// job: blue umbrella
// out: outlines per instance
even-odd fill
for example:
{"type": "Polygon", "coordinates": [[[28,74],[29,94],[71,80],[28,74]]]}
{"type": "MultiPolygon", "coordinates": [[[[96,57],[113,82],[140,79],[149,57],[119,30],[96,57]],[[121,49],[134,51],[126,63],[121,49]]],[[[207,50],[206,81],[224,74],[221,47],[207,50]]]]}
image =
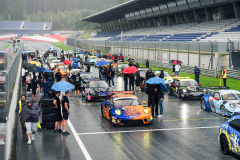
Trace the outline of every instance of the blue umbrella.
{"type": "Polygon", "coordinates": [[[54,48],[55,47],[50,47],[50,50],[53,50],[54,48]]]}
{"type": "Polygon", "coordinates": [[[81,50],[80,54],[84,54],[83,50],[82,52],[81,50]]]}
{"type": "Polygon", "coordinates": [[[162,79],[158,77],[152,77],[154,78],[150,78],[149,81],[148,79],[146,83],[151,84],[153,84],[160,85],[166,93],[168,90],[166,86],[165,85],[165,80],[162,79]]]}
{"type": "Polygon", "coordinates": [[[51,89],[57,91],[68,91],[73,89],[73,85],[65,81],[61,81],[59,82],[58,82],[52,85],[51,89]]]}
{"type": "Polygon", "coordinates": [[[37,69],[37,72],[41,72],[46,70],[46,69],[42,67],[42,68],[37,69]]]}
{"type": "Polygon", "coordinates": [[[22,51],[22,53],[28,53],[28,51],[22,51]]]}
{"type": "Polygon", "coordinates": [[[70,61],[77,61],[77,62],[81,60],[77,58],[74,58],[70,61]]]}
{"type": "Polygon", "coordinates": [[[79,49],[75,49],[71,51],[77,52],[78,50],[79,49]]]}
{"type": "Polygon", "coordinates": [[[42,71],[45,72],[54,72],[50,70],[44,70],[46,71],[42,71]]]}
{"type": "Polygon", "coordinates": [[[100,61],[95,64],[99,66],[107,65],[110,63],[106,61],[100,61]]]}

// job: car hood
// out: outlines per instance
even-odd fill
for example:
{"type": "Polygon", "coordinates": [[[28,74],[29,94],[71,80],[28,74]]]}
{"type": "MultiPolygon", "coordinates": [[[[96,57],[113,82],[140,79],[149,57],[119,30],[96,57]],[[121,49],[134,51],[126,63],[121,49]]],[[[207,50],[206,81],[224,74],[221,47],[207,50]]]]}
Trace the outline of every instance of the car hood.
{"type": "Polygon", "coordinates": [[[239,108],[240,106],[240,100],[224,100],[226,101],[234,104],[238,106],[239,108]]]}
{"type": "Polygon", "coordinates": [[[129,117],[134,119],[135,118],[139,118],[151,115],[151,110],[152,109],[148,108],[149,109],[149,113],[147,114],[144,113],[144,107],[145,107],[147,106],[140,105],[137,105],[133,106],[119,106],[116,108],[122,111],[122,115],[125,116],[129,116],[129,117]]]}
{"type": "Polygon", "coordinates": [[[200,91],[204,91],[202,90],[204,89],[197,86],[190,86],[192,87],[187,87],[187,89],[189,89],[191,91],[198,91],[196,92],[200,91]]]}

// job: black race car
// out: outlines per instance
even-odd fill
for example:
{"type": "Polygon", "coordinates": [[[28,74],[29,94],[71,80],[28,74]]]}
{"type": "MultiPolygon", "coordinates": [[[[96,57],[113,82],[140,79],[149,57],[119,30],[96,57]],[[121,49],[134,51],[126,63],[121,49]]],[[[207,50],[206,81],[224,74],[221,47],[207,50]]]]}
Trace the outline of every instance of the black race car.
{"type": "Polygon", "coordinates": [[[117,63],[119,64],[116,64],[116,72],[114,72],[118,75],[122,75],[122,73],[123,69],[129,67],[128,64],[121,63],[117,63]]]}
{"type": "Polygon", "coordinates": [[[206,88],[200,86],[195,80],[191,79],[174,79],[172,83],[170,84],[169,85],[168,90],[168,94],[171,95],[177,96],[178,99],[199,99],[206,94],[206,88]]]}
{"type": "Polygon", "coordinates": [[[90,72],[80,72],[80,76],[82,77],[81,86],[82,87],[86,87],[86,84],[90,81],[94,79],[90,72]]]}
{"type": "Polygon", "coordinates": [[[109,87],[107,83],[103,80],[102,79],[98,79],[96,80],[92,80],[87,83],[85,88],[82,93],[82,96],[86,98],[85,99],[86,101],[99,100],[106,100],[108,98],[109,94],[109,92],[113,92],[114,90],[113,88],[109,87]]]}

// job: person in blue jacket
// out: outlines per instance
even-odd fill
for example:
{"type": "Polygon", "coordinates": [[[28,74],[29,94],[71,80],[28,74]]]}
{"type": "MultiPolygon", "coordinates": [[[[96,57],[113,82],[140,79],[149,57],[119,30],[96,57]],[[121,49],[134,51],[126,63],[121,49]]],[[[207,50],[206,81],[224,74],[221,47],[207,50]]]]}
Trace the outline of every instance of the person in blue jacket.
{"type": "Polygon", "coordinates": [[[76,68],[78,67],[78,62],[76,61],[73,62],[73,67],[76,68]]]}
{"type": "Polygon", "coordinates": [[[196,65],[194,71],[195,76],[195,80],[199,85],[199,80],[200,70],[196,65]]]}
{"type": "Polygon", "coordinates": [[[49,92],[50,87],[51,89],[51,77],[48,77],[46,83],[45,81],[44,91],[46,98],[49,98],[48,94],[49,92]]]}

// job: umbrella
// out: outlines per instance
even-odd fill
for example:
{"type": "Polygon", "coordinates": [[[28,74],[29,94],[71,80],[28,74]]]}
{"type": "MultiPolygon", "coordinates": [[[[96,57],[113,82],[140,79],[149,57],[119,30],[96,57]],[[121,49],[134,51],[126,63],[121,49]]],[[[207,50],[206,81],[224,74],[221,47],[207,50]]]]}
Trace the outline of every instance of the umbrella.
{"type": "Polygon", "coordinates": [[[134,67],[129,67],[125,68],[122,72],[124,74],[129,74],[134,73],[138,71],[138,69],[134,67]]]}
{"type": "Polygon", "coordinates": [[[113,56],[116,57],[114,56],[118,57],[120,55],[118,54],[114,54],[111,56],[113,56]]]}
{"type": "Polygon", "coordinates": [[[90,65],[90,62],[88,61],[84,61],[83,64],[85,65],[89,64],[87,65],[90,65]]]}
{"type": "Polygon", "coordinates": [[[66,60],[61,63],[67,64],[71,64],[72,62],[68,60],[66,60]]]}
{"type": "Polygon", "coordinates": [[[47,70],[44,68],[40,68],[37,70],[37,72],[41,72],[47,70]]]}
{"type": "Polygon", "coordinates": [[[50,47],[50,50],[54,50],[54,47],[50,47]]]}
{"type": "Polygon", "coordinates": [[[59,82],[58,82],[52,85],[51,89],[57,91],[68,91],[73,89],[73,85],[65,81],[61,81],[59,82]]]}
{"type": "Polygon", "coordinates": [[[72,61],[77,61],[77,62],[81,60],[77,58],[73,58],[72,61]]]}
{"type": "Polygon", "coordinates": [[[27,67],[34,66],[32,64],[28,63],[27,64],[26,62],[22,64],[22,66],[27,67]]]}
{"type": "Polygon", "coordinates": [[[35,55],[37,53],[33,52],[28,52],[28,55],[35,55]]]}
{"type": "Polygon", "coordinates": [[[32,68],[27,71],[29,72],[37,72],[37,69],[36,68],[32,68]]]}
{"type": "Polygon", "coordinates": [[[39,67],[35,65],[32,65],[27,68],[31,69],[35,68],[33,69],[38,69],[39,67]]]}
{"type": "Polygon", "coordinates": [[[31,61],[27,63],[33,64],[36,64],[38,62],[34,61],[31,61]]]}
{"type": "Polygon", "coordinates": [[[22,51],[22,53],[28,53],[28,51],[22,51]]]}
{"type": "Polygon", "coordinates": [[[78,50],[79,49],[75,49],[71,51],[77,52],[78,50]]]}
{"type": "Polygon", "coordinates": [[[179,64],[184,63],[182,61],[178,60],[170,60],[170,63],[177,64],[179,64]]]}
{"type": "Polygon", "coordinates": [[[166,86],[165,85],[165,80],[162,79],[158,77],[152,77],[154,78],[150,78],[149,81],[148,79],[146,83],[151,84],[156,84],[161,86],[166,93],[168,90],[166,86]]]}
{"type": "Polygon", "coordinates": [[[95,64],[98,66],[108,65],[110,63],[106,61],[100,61],[95,64]]]}
{"type": "Polygon", "coordinates": [[[46,71],[42,71],[45,72],[54,72],[50,70],[44,70],[46,71]]]}

